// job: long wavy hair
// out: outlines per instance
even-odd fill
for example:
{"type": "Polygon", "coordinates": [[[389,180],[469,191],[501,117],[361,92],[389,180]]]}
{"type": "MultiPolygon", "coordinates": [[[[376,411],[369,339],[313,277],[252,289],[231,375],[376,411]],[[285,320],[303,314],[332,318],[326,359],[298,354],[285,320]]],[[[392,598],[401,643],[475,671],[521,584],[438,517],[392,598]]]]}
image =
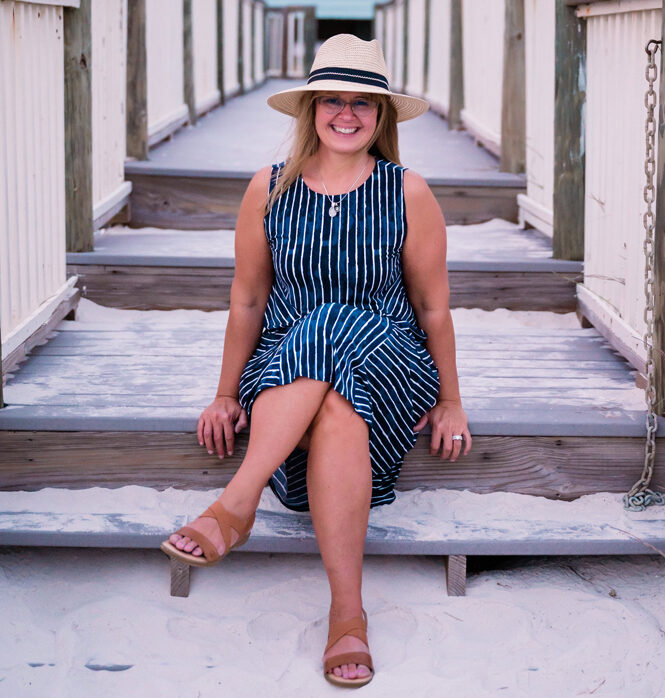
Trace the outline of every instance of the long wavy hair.
{"type": "MultiPolygon", "coordinates": [[[[266,214],[270,211],[275,202],[291,185],[299,176],[306,161],[318,151],[320,141],[315,126],[315,100],[322,93],[316,92],[305,92],[301,98],[297,113],[293,138],[289,154],[276,184],[270,193],[266,205],[266,214]]],[[[368,152],[372,155],[401,165],[398,147],[397,112],[388,96],[373,93],[370,97],[378,102],[377,125],[368,145],[368,152]]]]}

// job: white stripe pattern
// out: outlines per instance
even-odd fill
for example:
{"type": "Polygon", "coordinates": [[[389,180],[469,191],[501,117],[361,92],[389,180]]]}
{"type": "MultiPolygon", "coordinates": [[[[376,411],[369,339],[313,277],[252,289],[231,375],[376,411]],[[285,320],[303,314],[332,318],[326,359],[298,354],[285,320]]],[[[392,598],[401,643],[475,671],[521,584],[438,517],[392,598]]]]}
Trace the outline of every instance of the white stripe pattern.
{"type": "MultiPolygon", "coordinates": [[[[378,158],[371,174],[363,184],[343,198],[338,216],[328,217],[325,196],[310,189],[300,176],[282,195],[265,218],[265,231],[271,249],[275,276],[265,313],[261,338],[242,375],[240,383],[240,402],[249,414],[257,396],[264,388],[291,383],[298,375],[328,382],[349,401],[368,424],[372,477],[372,507],[394,501],[394,486],[406,452],[414,446],[416,437],[413,426],[436,402],[439,386],[439,373],[425,346],[426,335],[418,325],[403,284],[400,253],[407,233],[403,192],[403,167],[378,158]]],[[[307,452],[296,448],[274,475],[269,484],[285,506],[300,511],[308,510],[306,483],[307,452]]],[[[272,167],[271,186],[272,190],[284,163],[272,167]]]]}

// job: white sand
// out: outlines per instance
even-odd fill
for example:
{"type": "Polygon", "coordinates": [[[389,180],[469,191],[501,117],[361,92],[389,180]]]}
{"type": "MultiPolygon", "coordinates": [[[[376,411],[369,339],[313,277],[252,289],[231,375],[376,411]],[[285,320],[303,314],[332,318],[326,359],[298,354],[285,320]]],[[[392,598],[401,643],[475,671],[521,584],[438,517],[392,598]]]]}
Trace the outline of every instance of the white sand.
{"type": "MultiPolygon", "coordinates": [[[[215,569],[194,571],[190,598],[169,597],[167,558],[159,551],[40,549],[0,549],[0,696],[96,696],[217,696],[226,697],[338,695],[321,677],[320,660],[326,637],[328,594],[324,570],[317,556],[234,553],[215,569]]],[[[366,557],[363,598],[370,618],[370,642],[377,673],[362,695],[383,697],[422,696],[560,698],[585,695],[648,698],[665,695],[665,556],[471,558],[466,597],[447,597],[442,560],[433,557],[366,557]]],[[[664,516],[662,506],[634,515],[622,511],[619,494],[599,493],[569,503],[509,493],[479,494],[443,491],[399,493],[396,504],[371,511],[373,522],[397,521],[446,508],[456,517],[482,521],[490,509],[506,516],[527,510],[554,520],[605,521],[624,528],[625,522],[664,516]]],[[[126,487],[115,490],[68,491],[51,489],[33,493],[0,493],[0,510],[103,511],[143,511],[154,524],[169,518],[177,504],[183,514],[196,512],[214,493],[126,487]]],[[[268,492],[262,499],[262,509],[282,508],[268,492]]]]}

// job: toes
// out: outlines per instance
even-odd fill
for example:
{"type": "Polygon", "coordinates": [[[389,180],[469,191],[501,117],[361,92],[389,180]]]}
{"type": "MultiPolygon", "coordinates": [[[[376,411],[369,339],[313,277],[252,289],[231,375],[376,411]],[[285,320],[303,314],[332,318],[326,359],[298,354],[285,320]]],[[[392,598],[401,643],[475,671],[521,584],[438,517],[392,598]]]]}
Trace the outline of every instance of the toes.
{"type": "Polygon", "coordinates": [[[344,679],[350,678],[349,675],[349,665],[345,664],[343,664],[342,666],[341,664],[342,675],[344,679]]]}
{"type": "Polygon", "coordinates": [[[338,677],[342,677],[342,672],[341,667],[337,666],[339,667],[334,667],[332,671],[333,674],[338,677]]]}
{"type": "Polygon", "coordinates": [[[352,679],[354,679],[358,677],[357,665],[355,664],[351,664],[347,665],[347,678],[352,679]]]}
{"type": "Polygon", "coordinates": [[[169,538],[169,542],[170,542],[174,545],[175,545],[181,540],[181,536],[178,534],[171,534],[169,538]]]}

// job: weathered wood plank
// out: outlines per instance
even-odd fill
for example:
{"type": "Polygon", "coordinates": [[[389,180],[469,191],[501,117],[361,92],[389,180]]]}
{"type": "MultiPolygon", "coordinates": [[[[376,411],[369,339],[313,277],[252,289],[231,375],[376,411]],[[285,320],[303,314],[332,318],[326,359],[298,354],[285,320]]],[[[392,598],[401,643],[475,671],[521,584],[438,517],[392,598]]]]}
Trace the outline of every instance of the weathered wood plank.
{"type": "MultiPolygon", "coordinates": [[[[0,490],[37,490],[47,486],[77,488],[96,486],[113,487],[135,484],[157,488],[212,489],[226,485],[240,463],[248,437],[243,433],[238,436],[235,454],[222,460],[208,454],[197,444],[195,435],[190,433],[102,432],[8,432],[3,433],[3,448],[0,454],[0,490]]],[[[628,490],[642,471],[644,443],[642,438],[476,436],[470,453],[453,464],[429,455],[429,436],[420,435],[414,449],[408,453],[397,484],[398,489],[429,488],[468,489],[474,492],[508,491],[569,500],[598,491],[623,492],[628,490]]],[[[655,475],[652,486],[659,489],[665,486],[665,450],[657,449],[655,475]]]]}
{"type": "Polygon", "coordinates": [[[447,592],[449,596],[464,596],[466,591],[466,555],[449,555],[445,557],[446,579],[447,592]]]}
{"type": "Polygon", "coordinates": [[[129,0],[127,8],[128,15],[127,24],[127,44],[126,141],[127,157],[146,160],[148,156],[147,78],[146,17],[146,11],[145,0],[129,0]]]}
{"type": "Polygon", "coordinates": [[[170,592],[171,596],[180,597],[188,597],[190,590],[190,573],[191,567],[185,563],[170,557],[170,592]]]}
{"type": "Polygon", "coordinates": [[[183,87],[184,97],[188,110],[190,125],[196,125],[197,119],[194,72],[193,38],[192,15],[192,0],[183,0],[183,87]]]}
{"type": "Polygon", "coordinates": [[[223,106],[226,100],[224,82],[225,65],[224,60],[224,0],[216,0],[216,43],[217,65],[217,88],[220,94],[220,104],[223,106]]]}
{"type": "Polygon", "coordinates": [[[92,152],[92,74],[91,0],[81,0],[79,8],[63,7],[64,37],[64,72],[65,80],[64,103],[65,147],[65,204],[67,251],[84,252],[93,249],[93,231],[92,152]]]}
{"type": "Polygon", "coordinates": [[[586,101],[586,21],[575,16],[575,8],[566,6],[565,0],[557,0],[555,14],[555,93],[554,138],[553,254],[556,258],[577,260],[584,259],[585,146],[584,129],[584,112],[586,101]]]}
{"type": "Polygon", "coordinates": [[[526,160],[526,91],[524,31],[524,0],[505,0],[504,44],[503,59],[501,130],[501,145],[500,170],[508,172],[524,172],[526,160]]]}
{"type": "Polygon", "coordinates": [[[450,88],[448,120],[448,128],[456,130],[462,128],[461,112],[464,107],[464,85],[463,34],[461,0],[451,0],[450,5],[450,67],[449,80],[450,88]]]}

